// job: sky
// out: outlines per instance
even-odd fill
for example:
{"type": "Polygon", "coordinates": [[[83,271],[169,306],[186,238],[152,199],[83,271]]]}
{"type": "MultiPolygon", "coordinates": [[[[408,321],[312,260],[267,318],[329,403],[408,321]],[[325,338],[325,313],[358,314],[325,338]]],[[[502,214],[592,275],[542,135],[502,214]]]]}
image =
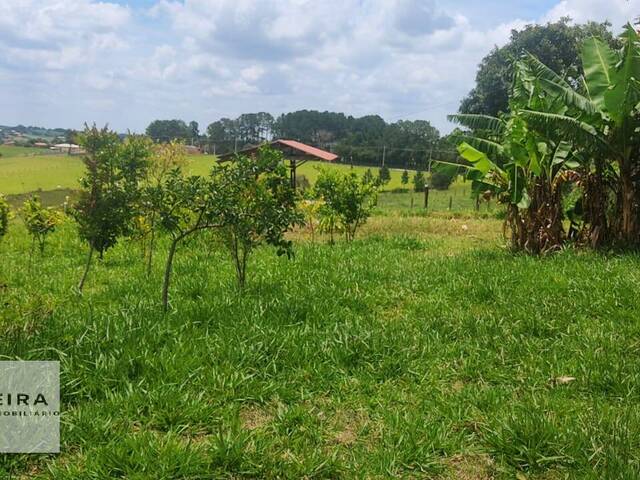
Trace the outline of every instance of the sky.
{"type": "Polygon", "coordinates": [[[275,115],[300,109],[337,111],[356,116],[378,114],[390,122],[402,119],[426,119],[443,132],[451,130],[445,115],[456,111],[460,101],[473,86],[478,63],[492,48],[506,43],[512,30],[569,16],[577,22],[609,20],[616,29],[640,15],[640,0],[525,0],[521,1],[477,0],[21,0],[0,0],[0,124],[79,128],[86,122],[107,125],[119,131],[142,132],[153,119],[178,119],[199,121],[202,131],[211,121],[248,112],[267,111],[275,115]]]}

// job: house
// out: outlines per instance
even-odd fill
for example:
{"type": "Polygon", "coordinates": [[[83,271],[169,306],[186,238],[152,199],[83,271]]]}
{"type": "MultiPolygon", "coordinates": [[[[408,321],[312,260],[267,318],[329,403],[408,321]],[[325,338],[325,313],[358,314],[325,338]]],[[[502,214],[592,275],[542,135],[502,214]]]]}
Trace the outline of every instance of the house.
{"type": "Polygon", "coordinates": [[[61,144],[56,144],[50,147],[51,150],[56,151],[62,153],[67,153],[70,155],[77,154],[81,154],[85,152],[79,145],[67,143],[59,143],[61,144]]]}

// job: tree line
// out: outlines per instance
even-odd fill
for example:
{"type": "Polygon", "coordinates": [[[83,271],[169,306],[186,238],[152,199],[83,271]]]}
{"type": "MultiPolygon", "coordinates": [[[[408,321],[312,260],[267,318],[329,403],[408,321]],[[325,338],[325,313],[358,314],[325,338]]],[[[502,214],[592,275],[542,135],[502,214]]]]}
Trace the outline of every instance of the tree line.
{"type": "Polygon", "coordinates": [[[334,152],[346,163],[379,166],[383,164],[397,168],[426,169],[430,161],[435,159],[455,161],[457,155],[448,137],[441,137],[437,129],[426,120],[387,122],[377,114],[358,118],[341,113],[301,110],[274,117],[267,112],[249,113],[243,114],[234,119],[223,118],[213,122],[201,133],[196,122],[187,123],[181,120],[156,120],[149,125],[146,131],[147,135],[156,141],[163,142],[178,139],[198,145],[209,153],[222,154],[236,151],[277,138],[293,139],[334,152]]]}

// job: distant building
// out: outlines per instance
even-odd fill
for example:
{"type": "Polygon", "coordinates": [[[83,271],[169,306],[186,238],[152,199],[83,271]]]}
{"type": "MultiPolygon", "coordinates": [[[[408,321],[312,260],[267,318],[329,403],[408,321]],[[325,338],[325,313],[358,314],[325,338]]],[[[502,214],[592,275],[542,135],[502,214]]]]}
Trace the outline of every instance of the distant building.
{"type": "Polygon", "coordinates": [[[85,152],[83,151],[79,145],[67,143],[59,143],[61,144],[56,144],[50,147],[51,150],[60,152],[61,153],[67,153],[71,155],[76,154],[81,154],[85,152]]]}
{"type": "Polygon", "coordinates": [[[49,147],[49,144],[45,142],[36,142],[32,145],[35,147],[40,148],[45,148],[49,147]]]}

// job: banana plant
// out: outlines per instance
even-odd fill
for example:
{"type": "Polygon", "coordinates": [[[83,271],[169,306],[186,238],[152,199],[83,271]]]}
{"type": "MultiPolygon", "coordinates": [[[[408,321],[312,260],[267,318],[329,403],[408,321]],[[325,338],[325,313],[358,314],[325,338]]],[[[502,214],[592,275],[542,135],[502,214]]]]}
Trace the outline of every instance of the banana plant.
{"type": "Polygon", "coordinates": [[[590,225],[591,241],[598,246],[612,240],[624,245],[636,247],[640,246],[640,135],[640,37],[631,25],[627,25],[621,37],[623,48],[616,52],[604,42],[596,38],[589,38],[583,46],[581,54],[584,73],[582,84],[576,88],[549,74],[540,75],[540,87],[543,95],[563,105],[561,109],[549,110],[534,104],[522,109],[519,114],[538,131],[548,135],[562,135],[575,145],[576,156],[585,159],[588,164],[588,176],[584,181],[585,194],[584,199],[591,212],[587,221],[590,225]]]}

